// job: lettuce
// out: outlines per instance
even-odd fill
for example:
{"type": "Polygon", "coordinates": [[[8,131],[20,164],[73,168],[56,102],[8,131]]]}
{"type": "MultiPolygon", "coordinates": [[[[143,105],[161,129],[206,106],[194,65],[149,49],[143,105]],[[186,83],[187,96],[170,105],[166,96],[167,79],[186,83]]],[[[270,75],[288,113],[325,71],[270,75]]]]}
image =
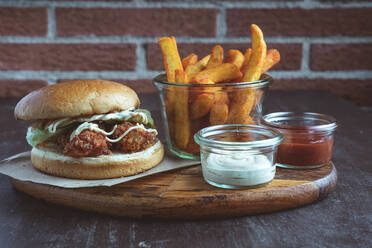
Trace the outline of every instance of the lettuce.
{"type": "Polygon", "coordinates": [[[33,147],[57,135],[60,134],[68,129],[68,127],[61,128],[57,129],[55,133],[49,133],[48,130],[36,128],[32,127],[29,127],[27,132],[26,139],[28,143],[29,144],[33,147]]]}
{"type": "Polygon", "coordinates": [[[133,111],[135,112],[139,112],[145,114],[148,120],[148,123],[143,123],[142,118],[136,117],[132,117],[134,118],[129,119],[129,121],[137,123],[146,125],[146,126],[151,128],[155,128],[154,122],[149,111],[145,109],[137,109],[133,111]]]}

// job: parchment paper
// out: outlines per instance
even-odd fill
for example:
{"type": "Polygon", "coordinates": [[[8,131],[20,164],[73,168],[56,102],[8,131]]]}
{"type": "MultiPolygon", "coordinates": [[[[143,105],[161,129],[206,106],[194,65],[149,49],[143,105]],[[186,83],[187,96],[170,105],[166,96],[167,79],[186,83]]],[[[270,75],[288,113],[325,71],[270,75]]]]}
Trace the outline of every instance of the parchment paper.
{"type": "Polygon", "coordinates": [[[91,180],[71,179],[53,176],[45,174],[37,170],[32,166],[30,158],[30,150],[10,157],[0,161],[0,173],[21,181],[29,181],[42,184],[46,184],[66,188],[96,187],[97,186],[110,186],[118,184],[153,174],[193,165],[200,163],[199,161],[182,159],[167,155],[165,155],[163,161],[155,167],[142,173],[132,176],[120,178],[112,179],[91,180]]]}

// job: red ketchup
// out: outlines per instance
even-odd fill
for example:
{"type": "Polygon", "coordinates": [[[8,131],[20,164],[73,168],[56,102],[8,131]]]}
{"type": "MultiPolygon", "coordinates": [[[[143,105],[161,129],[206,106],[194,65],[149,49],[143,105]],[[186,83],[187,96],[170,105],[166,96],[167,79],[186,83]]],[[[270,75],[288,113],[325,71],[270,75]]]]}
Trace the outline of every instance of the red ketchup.
{"type": "Polygon", "coordinates": [[[277,161],[277,165],[281,167],[301,169],[314,168],[320,167],[329,163],[331,159],[334,140],[334,132],[337,127],[335,118],[327,115],[307,112],[303,113],[285,112],[276,112],[264,116],[262,123],[267,126],[277,129],[284,137],[283,142],[278,146],[277,161]]]}
{"type": "Polygon", "coordinates": [[[297,137],[290,134],[284,135],[284,141],[278,146],[277,163],[298,166],[311,166],[320,165],[328,163],[331,159],[332,155],[332,150],[334,139],[333,137],[318,137],[311,135],[302,134],[301,136],[297,137]]]}

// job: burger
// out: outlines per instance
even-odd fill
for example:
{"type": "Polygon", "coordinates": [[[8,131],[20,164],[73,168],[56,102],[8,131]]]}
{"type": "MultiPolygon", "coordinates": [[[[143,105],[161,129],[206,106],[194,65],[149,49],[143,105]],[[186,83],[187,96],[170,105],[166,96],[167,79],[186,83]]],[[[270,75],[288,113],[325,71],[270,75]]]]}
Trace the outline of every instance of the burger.
{"type": "Polygon", "coordinates": [[[164,147],[157,137],[157,132],[150,114],[147,110],[138,108],[140,104],[138,96],[131,88],[119,83],[102,80],[78,80],[50,85],[30,93],[20,100],[15,108],[15,118],[23,120],[35,120],[28,129],[26,138],[28,143],[33,147],[31,153],[31,162],[35,168],[45,173],[61,177],[81,179],[100,179],[122,177],[137,174],[152,168],[161,162],[164,155],[164,147]]]}

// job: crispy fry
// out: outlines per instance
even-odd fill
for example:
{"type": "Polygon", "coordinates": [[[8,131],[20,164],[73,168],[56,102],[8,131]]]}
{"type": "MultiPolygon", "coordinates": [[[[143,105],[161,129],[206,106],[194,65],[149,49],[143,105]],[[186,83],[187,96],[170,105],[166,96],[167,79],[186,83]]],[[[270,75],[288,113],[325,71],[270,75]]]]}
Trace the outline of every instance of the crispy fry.
{"type": "Polygon", "coordinates": [[[208,62],[211,56],[212,55],[208,55],[206,56],[196,63],[188,66],[186,69],[186,72],[188,79],[192,79],[195,74],[201,71],[206,68],[208,62]]]}
{"type": "Polygon", "coordinates": [[[221,90],[218,91],[214,93],[214,102],[211,108],[210,113],[209,120],[210,124],[214,125],[218,125],[223,124],[227,121],[228,115],[228,110],[229,98],[227,93],[221,90]]]}
{"type": "MultiPolygon", "coordinates": [[[[181,60],[178,51],[176,41],[174,37],[163,37],[158,39],[158,43],[161,49],[163,56],[164,64],[167,76],[167,82],[175,82],[175,70],[183,71],[181,60]]],[[[173,118],[174,106],[175,100],[175,92],[173,88],[169,88],[166,101],[166,108],[169,127],[173,126],[171,122],[173,118]]],[[[170,134],[173,135],[173,130],[174,129],[170,128],[170,134]]]]}
{"type": "Polygon", "coordinates": [[[208,114],[212,105],[214,101],[214,96],[213,94],[203,93],[199,95],[198,95],[194,101],[192,103],[190,107],[190,113],[191,119],[197,119],[202,117],[208,114]]]}
{"type": "Polygon", "coordinates": [[[244,60],[244,55],[238,50],[232,49],[228,51],[225,61],[227,63],[235,64],[239,69],[242,67],[244,60]]]}
{"type": "Polygon", "coordinates": [[[182,64],[185,71],[186,69],[189,65],[191,65],[195,64],[198,60],[198,56],[196,54],[192,53],[190,54],[186,57],[182,59],[182,64]]]}
{"type": "Polygon", "coordinates": [[[236,124],[252,124],[252,120],[249,114],[254,106],[255,100],[255,95],[253,90],[247,92],[247,90],[244,90],[245,94],[241,94],[240,96],[235,96],[230,106],[230,110],[227,122],[229,123],[236,124]]]}
{"type": "MultiPolygon", "coordinates": [[[[174,134],[176,145],[181,149],[186,149],[189,140],[190,134],[190,126],[188,108],[188,91],[182,88],[175,88],[175,96],[177,100],[174,104],[174,134]]],[[[175,70],[175,79],[177,83],[184,83],[187,81],[185,72],[182,70],[175,70]]]]}
{"type": "Polygon", "coordinates": [[[209,79],[214,82],[216,83],[221,82],[232,80],[238,78],[240,78],[242,75],[240,71],[236,65],[228,63],[224,63],[224,64],[219,65],[209,69],[204,70],[196,74],[192,80],[192,82],[196,82],[200,81],[201,78],[205,78],[205,75],[208,75],[209,79]]]}
{"type": "MultiPolygon", "coordinates": [[[[242,79],[243,82],[250,82],[259,80],[266,55],[266,44],[264,40],[263,34],[257,25],[251,24],[252,48],[252,54],[249,59],[248,64],[248,69],[245,73],[242,79]]],[[[251,89],[246,90],[241,90],[236,93],[232,102],[229,115],[228,122],[231,123],[242,124],[246,124],[251,122],[249,114],[253,108],[255,104],[256,95],[255,94],[255,90],[251,89]]]]}
{"type": "Polygon", "coordinates": [[[211,56],[209,60],[207,65],[207,69],[213,68],[214,67],[223,63],[224,54],[223,53],[223,48],[219,45],[217,45],[213,47],[211,56]]]}
{"type": "Polygon", "coordinates": [[[248,69],[244,75],[243,77],[243,81],[246,82],[256,81],[260,78],[263,65],[266,55],[266,44],[264,40],[263,34],[259,27],[257,25],[253,24],[251,26],[252,45],[252,49],[253,51],[248,63],[248,69]]]}
{"type": "Polygon", "coordinates": [[[229,104],[229,99],[228,94],[220,89],[220,91],[216,92],[215,95],[215,103],[224,103],[229,104]]]}
{"type": "Polygon", "coordinates": [[[214,84],[214,83],[210,78],[208,74],[204,74],[197,78],[195,78],[195,83],[200,84],[214,84]]]}
{"type": "Polygon", "coordinates": [[[264,73],[269,70],[269,69],[280,61],[280,54],[278,50],[274,49],[268,49],[267,52],[264,63],[262,68],[261,73],[264,73]]]}
{"type": "Polygon", "coordinates": [[[211,107],[210,114],[210,118],[209,120],[211,125],[220,125],[226,123],[226,122],[228,118],[228,105],[225,103],[216,103],[211,107]]]}
{"type": "Polygon", "coordinates": [[[175,70],[179,70],[183,71],[183,69],[180,57],[177,48],[176,42],[174,37],[168,38],[170,37],[163,37],[158,39],[158,42],[160,47],[162,51],[165,69],[166,70],[167,78],[168,82],[175,82],[175,70]]]}
{"type": "Polygon", "coordinates": [[[249,61],[251,57],[252,53],[252,48],[248,48],[245,53],[244,56],[244,61],[241,68],[241,71],[243,75],[247,72],[248,68],[249,61]]]}

